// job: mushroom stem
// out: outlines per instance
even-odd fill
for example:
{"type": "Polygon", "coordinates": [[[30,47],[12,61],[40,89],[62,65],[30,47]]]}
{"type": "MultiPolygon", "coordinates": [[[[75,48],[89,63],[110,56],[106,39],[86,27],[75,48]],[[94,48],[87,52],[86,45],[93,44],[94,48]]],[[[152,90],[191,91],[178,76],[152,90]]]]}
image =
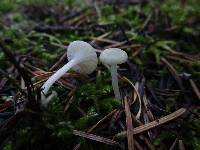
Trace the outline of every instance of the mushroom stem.
{"type": "Polygon", "coordinates": [[[117,69],[117,65],[111,65],[111,70],[112,84],[115,96],[115,98],[120,100],[121,98],[118,84],[117,69]]]}
{"type": "Polygon", "coordinates": [[[61,68],[55,73],[46,81],[42,87],[43,93],[44,94],[46,95],[48,92],[51,86],[60,78],[69,70],[74,66],[80,62],[76,59],[73,59],[71,60],[65,65],[61,68]]]}

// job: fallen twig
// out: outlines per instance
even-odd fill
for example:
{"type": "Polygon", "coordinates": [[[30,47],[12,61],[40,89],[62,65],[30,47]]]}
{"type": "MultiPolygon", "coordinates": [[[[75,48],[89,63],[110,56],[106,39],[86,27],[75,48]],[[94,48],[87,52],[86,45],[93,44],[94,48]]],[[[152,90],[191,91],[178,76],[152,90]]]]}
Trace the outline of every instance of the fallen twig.
{"type": "Polygon", "coordinates": [[[19,62],[17,62],[17,60],[15,58],[14,54],[12,54],[11,50],[7,48],[4,42],[2,41],[0,41],[0,47],[1,49],[7,57],[9,61],[13,64],[23,79],[25,83],[25,85],[27,88],[27,96],[30,104],[29,106],[37,108],[36,107],[36,101],[34,96],[34,92],[33,85],[31,79],[28,75],[26,70],[20,66],[19,62]]]}
{"type": "Polygon", "coordinates": [[[163,63],[167,65],[167,67],[177,82],[180,88],[180,89],[184,91],[184,87],[181,79],[178,74],[178,73],[175,69],[166,59],[162,57],[161,60],[163,63]]]}
{"type": "MultiPolygon", "coordinates": [[[[172,120],[175,119],[180,116],[186,112],[186,109],[184,108],[182,108],[168,115],[156,120],[141,126],[134,128],[132,132],[134,133],[132,134],[138,134],[151,129],[163,124],[172,120]]],[[[122,138],[126,137],[126,131],[122,131],[124,132],[121,132],[115,135],[116,138],[122,138]]]]}
{"type": "Polygon", "coordinates": [[[65,114],[66,113],[70,106],[73,102],[74,101],[74,97],[72,96],[69,100],[64,109],[65,114]]]}
{"type": "Polygon", "coordinates": [[[200,91],[195,83],[192,79],[189,79],[189,81],[191,85],[194,92],[200,101],[200,91]]]}
{"type": "Polygon", "coordinates": [[[117,146],[121,145],[117,142],[113,140],[99,136],[92,134],[81,131],[75,130],[73,130],[73,134],[78,136],[82,137],[96,141],[106,144],[111,145],[119,145],[117,146]]]}
{"type": "Polygon", "coordinates": [[[179,149],[181,150],[185,150],[185,148],[184,144],[182,140],[179,140],[179,149]]]}
{"type": "Polygon", "coordinates": [[[166,59],[162,57],[161,60],[164,64],[166,64],[167,67],[172,75],[176,81],[179,87],[183,93],[184,98],[188,105],[191,103],[189,99],[185,93],[185,89],[181,78],[180,78],[178,73],[175,69],[167,60],[168,59],[166,59]]]}
{"type": "Polygon", "coordinates": [[[128,144],[128,150],[134,150],[134,144],[133,131],[132,133],[133,128],[132,119],[130,109],[127,98],[125,95],[124,102],[125,111],[126,119],[127,134],[128,144]]]}
{"type": "Polygon", "coordinates": [[[65,52],[60,58],[49,70],[50,71],[52,71],[56,69],[59,65],[60,64],[63,62],[67,55],[67,52],[65,52]]]}
{"type": "Polygon", "coordinates": [[[177,143],[178,139],[176,138],[169,150],[174,150],[175,147],[177,143]]]}
{"type": "MultiPolygon", "coordinates": [[[[129,83],[133,88],[137,95],[139,102],[139,110],[136,116],[136,119],[139,119],[141,114],[142,109],[141,111],[142,108],[141,107],[142,104],[141,103],[141,98],[138,92],[138,89],[136,87],[128,78],[124,77],[122,79],[129,83]]],[[[134,104],[135,100],[136,96],[133,101],[134,104]]],[[[134,93],[134,95],[135,95],[135,94],[134,93]]]]}
{"type": "MultiPolygon", "coordinates": [[[[96,127],[102,123],[114,113],[117,111],[116,109],[114,110],[104,117],[94,125],[87,131],[87,133],[91,133],[96,127]]],[[[72,149],[74,150],[78,150],[80,147],[81,143],[80,142],[72,149]]]]}

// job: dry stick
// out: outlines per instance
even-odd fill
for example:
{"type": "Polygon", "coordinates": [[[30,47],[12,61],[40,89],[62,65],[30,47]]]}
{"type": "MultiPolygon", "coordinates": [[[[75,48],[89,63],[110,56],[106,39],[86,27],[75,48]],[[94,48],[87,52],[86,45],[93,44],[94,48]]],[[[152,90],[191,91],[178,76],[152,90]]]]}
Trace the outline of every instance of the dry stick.
{"type": "Polygon", "coordinates": [[[120,42],[116,41],[107,39],[100,38],[102,39],[97,38],[93,38],[93,40],[107,43],[114,44],[118,44],[120,42]]]}
{"type": "Polygon", "coordinates": [[[86,13],[84,14],[83,14],[74,18],[74,19],[70,21],[70,25],[72,26],[79,27],[77,26],[79,25],[75,24],[81,20],[85,20],[85,18],[89,15],[93,15],[89,13],[90,14],[86,13]]]}
{"type": "Polygon", "coordinates": [[[134,150],[134,143],[133,134],[132,129],[133,131],[132,119],[130,109],[127,98],[125,95],[124,102],[125,111],[126,119],[127,134],[128,144],[128,150],[134,150]]]}
{"type": "Polygon", "coordinates": [[[15,58],[14,54],[11,51],[11,50],[6,47],[4,42],[2,41],[0,41],[0,48],[4,53],[5,55],[8,59],[15,67],[23,79],[27,88],[27,96],[31,107],[36,108],[36,106],[37,108],[35,99],[34,95],[34,91],[33,86],[31,79],[27,73],[27,71],[23,68],[21,67],[19,63],[15,58]]]}
{"type": "Polygon", "coordinates": [[[174,78],[178,84],[179,87],[183,93],[184,98],[189,106],[190,103],[190,100],[188,98],[185,93],[185,89],[183,85],[182,79],[180,78],[178,73],[175,69],[166,59],[162,57],[161,60],[163,63],[167,65],[167,67],[174,78]]]}
{"type": "Polygon", "coordinates": [[[65,114],[66,113],[70,106],[74,100],[74,99],[73,95],[69,100],[64,109],[65,114]]]}
{"type": "Polygon", "coordinates": [[[143,150],[143,148],[135,139],[135,142],[134,142],[137,149],[139,150],[143,150]]]}
{"type": "MultiPolygon", "coordinates": [[[[52,74],[56,72],[57,71],[47,72],[43,71],[43,73],[41,73],[37,71],[38,72],[32,72],[32,73],[34,76],[34,78],[38,78],[47,77],[51,76],[52,74]]],[[[68,77],[80,77],[80,75],[75,73],[66,73],[61,77],[65,77],[63,78],[68,77]]]]}
{"type": "Polygon", "coordinates": [[[133,86],[134,90],[133,91],[133,100],[132,104],[134,104],[135,103],[137,98],[139,94],[139,92],[136,90],[139,88],[139,84],[138,80],[135,84],[135,85],[131,82],[130,84],[133,86]],[[135,87],[136,88],[134,88],[134,87],[135,87]],[[137,91],[137,92],[136,92],[136,91],[137,91]],[[138,94],[137,93],[138,92],[138,94]]]}
{"type": "MultiPolygon", "coordinates": [[[[107,115],[103,118],[90,128],[87,132],[88,133],[92,132],[95,128],[109,117],[118,110],[116,109],[114,110],[107,115]]],[[[78,143],[74,148],[73,150],[78,150],[81,144],[82,143],[78,143]]]]}
{"type": "Polygon", "coordinates": [[[178,56],[182,58],[190,60],[190,61],[194,61],[194,59],[198,60],[200,57],[197,55],[189,55],[185,53],[175,51],[171,49],[165,49],[171,53],[171,55],[177,57],[175,56],[179,57],[178,56]]]}
{"type": "MultiPolygon", "coordinates": [[[[131,48],[138,48],[143,46],[139,44],[133,44],[131,45],[126,45],[118,47],[118,48],[122,49],[131,48]]],[[[139,49],[138,52],[134,52],[137,53],[138,53],[143,49],[139,49]]],[[[137,54],[133,55],[133,56],[137,56],[135,55],[137,54]]]]}
{"type": "Polygon", "coordinates": [[[141,31],[147,26],[153,15],[153,13],[150,13],[143,24],[140,30],[141,31]]]}
{"type": "Polygon", "coordinates": [[[150,150],[155,150],[154,144],[153,146],[150,141],[149,142],[149,138],[148,140],[145,136],[141,135],[138,137],[142,137],[140,138],[144,137],[144,140],[146,144],[150,150]]]}
{"type": "Polygon", "coordinates": [[[118,110],[116,109],[112,111],[107,115],[99,121],[94,125],[87,131],[88,133],[92,132],[95,128],[109,117],[118,110]]]}
{"type": "Polygon", "coordinates": [[[151,111],[148,107],[149,104],[146,96],[146,92],[143,97],[143,101],[144,107],[147,113],[147,115],[150,120],[151,121],[155,120],[155,119],[152,112],[151,111]]]}
{"type": "Polygon", "coordinates": [[[141,105],[141,98],[138,92],[138,91],[135,86],[128,78],[124,77],[121,79],[123,79],[131,85],[134,89],[138,97],[140,108],[139,106],[139,110],[136,116],[136,119],[139,119],[141,114],[141,108],[142,110],[141,105]]]}
{"type": "Polygon", "coordinates": [[[91,42],[97,41],[96,40],[104,38],[111,34],[111,32],[106,32],[108,33],[105,33],[102,35],[98,37],[94,38],[95,39],[91,42]]]}
{"type": "Polygon", "coordinates": [[[81,145],[81,143],[79,143],[72,149],[74,150],[78,150],[81,145]]]}
{"type": "Polygon", "coordinates": [[[67,50],[68,46],[63,45],[63,44],[52,42],[53,43],[49,43],[52,45],[62,49],[67,50]]]}
{"type": "Polygon", "coordinates": [[[182,140],[179,140],[179,149],[181,150],[185,150],[185,147],[182,140]]]}
{"type": "Polygon", "coordinates": [[[200,101],[200,92],[197,86],[193,80],[191,79],[189,79],[189,81],[191,85],[194,92],[200,101]]]}
{"type": "Polygon", "coordinates": [[[68,93],[68,97],[69,97],[73,96],[76,91],[77,91],[77,87],[75,87],[68,93]]]}
{"type": "MultiPolygon", "coordinates": [[[[180,109],[172,113],[161,118],[146,124],[138,127],[134,128],[132,132],[134,133],[132,134],[138,134],[151,129],[161,125],[174,119],[175,119],[180,116],[186,112],[186,109],[184,108],[180,108],[180,109]]],[[[116,138],[125,138],[126,136],[126,131],[122,131],[124,132],[121,132],[115,135],[116,138]]]]}
{"type": "MultiPolygon", "coordinates": [[[[151,143],[147,137],[146,137],[142,134],[140,134],[139,137],[140,139],[145,141],[146,144],[150,150],[155,150],[155,148],[151,143]]],[[[139,119],[138,121],[134,115],[132,115],[132,117],[134,121],[135,122],[139,125],[142,126],[143,124],[139,119]]]]}
{"type": "Polygon", "coordinates": [[[176,138],[169,150],[174,150],[175,147],[178,140],[177,138],[176,138]]]}
{"type": "Polygon", "coordinates": [[[184,89],[182,81],[174,67],[164,58],[162,56],[161,60],[163,63],[167,65],[167,67],[177,82],[180,88],[180,89],[184,91],[184,89]]]}
{"type": "Polygon", "coordinates": [[[113,48],[117,47],[122,46],[127,43],[127,41],[124,41],[117,43],[106,46],[105,49],[109,48],[113,48]]]}
{"type": "Polygon", "coordinates": [[[78,136],[82,137],[96,141],[106,144],[111,145],[119,145],[117,146],[121,145],[117,142],[113,140],[99,136],[92,134],[80,131],[74,130],[73,129],[73,134],[78,136]]]}
{"type": "Polygon", "coordinates": [[[67,55],[67,52],[65,52],[59,60],[48,70],[51,71],[52,71],[57,68],[60,63],[63,62],[67,55]]]}
{"type": "Polygon", "coordinates": [[[177,61],[181,63],[184,63],[191,64],[192,62],[193,61],[182,58],[176,57],[178,56],[167,55],[166,58],[177,61]]]}

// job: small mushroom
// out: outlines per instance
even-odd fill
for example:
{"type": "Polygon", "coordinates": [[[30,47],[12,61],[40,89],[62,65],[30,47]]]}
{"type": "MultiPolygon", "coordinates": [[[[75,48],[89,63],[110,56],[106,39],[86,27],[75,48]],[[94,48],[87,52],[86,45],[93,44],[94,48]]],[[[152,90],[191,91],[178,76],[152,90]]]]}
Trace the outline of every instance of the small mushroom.
{"type": "Polygon", "coordinates": [[[111,75],[112,79],[112,84],[116,100],[117,99],[121,99],[120,93],[119,90],[118,82],[117,71],[117,65],[120,64],[121,64],[127,61],[128,57],[126,52],[120,49],[116,48],[109,48],[107,49],[106,49],[102,52],[100,56],[100,60],[101,62],[110,66],[111,75]]]}
{"type": "Polygon", "coordinates": [[[98,60],[97,59],[97,55],[94,48],[89,44],[83,41],[73,41],[73,42],[69,44],[67,51],[68,63],[66,64],[61,68],[46,81],[42,87],[42,91],[44,95],[46,95],[53,84],[60,78],[69,70],[71,69],[77,72],[84,74],[89,74],[93,72],[96,69],[98,60]]]}

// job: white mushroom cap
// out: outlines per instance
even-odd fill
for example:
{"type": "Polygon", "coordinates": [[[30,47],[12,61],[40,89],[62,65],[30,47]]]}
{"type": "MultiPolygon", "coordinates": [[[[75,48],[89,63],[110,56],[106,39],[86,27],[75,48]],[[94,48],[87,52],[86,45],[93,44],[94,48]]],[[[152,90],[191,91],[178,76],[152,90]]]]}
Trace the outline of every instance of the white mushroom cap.
{"type": "Polygon", "coordinates": [[[127,61],[128,57],[127,53],[124,51],[118,48],[107,48],[109,49],[105,49],[102,53],[101,52],[100,59],[102,63],[112,65],[117,64],[121,64],[127,61]]]}
{"type": "Polygon", "coordinates": [[[69,61],[73,59],[77,59],[80,63],[72,67],[72,71],[73,70],[80,73],[85,74],[89,74],[93,72],[96,69],[98,60],[97,57],[97,55],[94,48],[89,44],[87,42],[81,41],[73,41],[73,42],[69,44],[67,52],[68,61],[69,61]]]}

